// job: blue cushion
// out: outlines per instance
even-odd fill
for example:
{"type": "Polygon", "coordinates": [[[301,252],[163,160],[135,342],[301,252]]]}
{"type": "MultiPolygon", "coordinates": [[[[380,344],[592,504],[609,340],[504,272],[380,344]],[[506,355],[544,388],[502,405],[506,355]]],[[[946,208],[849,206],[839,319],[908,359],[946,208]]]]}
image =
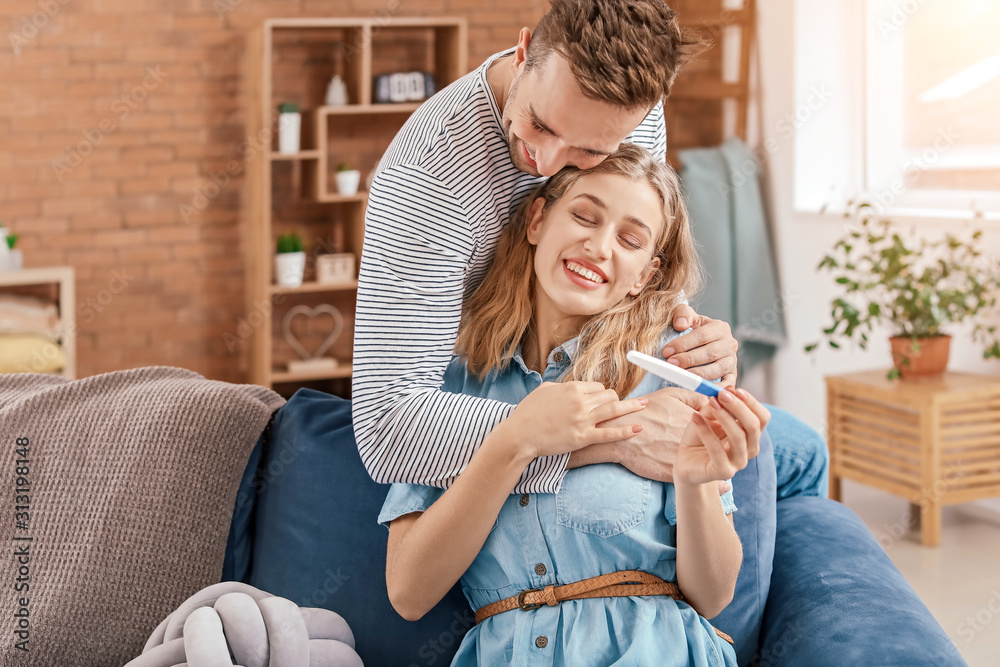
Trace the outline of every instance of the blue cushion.
{"type": "MultiPolygon", "coordinates": [[[[239,493],[257,497],[253,513],[252,558],[239,580],[304,606],[327,608],[343,616],[354,633],[358,653],[366,665],[448,664],[466,631],[474,624],[474,616],[458,586],[419,622],[404,621],[391,606],[386,593],[385,563],[388,532],[376,520],[389,487],[374,483],[362,465],[354,438],[349,401],[311,389],[300,389],[276,414],[268,447],[263,448],[259,476],[247,475],[239,493]]],[[[234,547],[230,572],[236,573],[239,553],[234,547]]]]}
{"type": "Polygon", "coordinates": [[[778,529],[775,543],[774,572],[762,630],[761,651],[755,665],[800,665],[840,667],[844,665],[917,666],[966,665],[948,637],[857,515],[838,502],[814,497],[794,497],[777,502],[778,529]]]}
{"type": "Polygon", "coordinates": [[[711,622],[717,628],[733,637],[739,665],[748,665],[757,651],[762,617],[771,584],[772,562],[775,540],[775,493],[776,477],[772,443],[769,433],[770,426],[764,431],[760,445],[760,453],[733,477],[733,496],[738,509],[733,515],[734,525],[743,546],[743,559],[732,602],[711,622]]]}
{"type": "Polygon", "coordinates": [[[221,581],[237,581],[246,582],[250,570],[252,550],[253,522],[257,486],[255,481],[264,449],[269,440],[274,417],[270,420],[251,453],[238,490],[225,553],[221,581]]]}

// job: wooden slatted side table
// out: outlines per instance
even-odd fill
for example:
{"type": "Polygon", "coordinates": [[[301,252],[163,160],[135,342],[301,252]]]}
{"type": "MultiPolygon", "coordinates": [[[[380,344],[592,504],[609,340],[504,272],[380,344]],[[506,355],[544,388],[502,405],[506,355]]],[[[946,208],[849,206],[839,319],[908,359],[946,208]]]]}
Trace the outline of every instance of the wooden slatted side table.
{"type": "Polygon", "coordinates": [[[941,537],[941,509],[943,505],[967,502],[1000,495],[1000,378],[955,372],[922,379],[888,380],[883,370],[827,377],[828,423],[828,444],[830,452],[830,497],[839,501],[841,497],[841,480],[851,479],[909,499],[920,520],[923,545],[939,546],[941,537]]]}

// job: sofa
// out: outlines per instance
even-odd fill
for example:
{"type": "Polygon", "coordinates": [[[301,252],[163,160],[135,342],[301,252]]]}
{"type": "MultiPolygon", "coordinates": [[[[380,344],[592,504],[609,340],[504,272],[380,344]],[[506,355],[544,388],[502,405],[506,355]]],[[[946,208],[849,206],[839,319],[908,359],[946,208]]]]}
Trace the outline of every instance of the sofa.
{"type": "MultiPolygon", "coordinates": [[[[0,609],[14,635],[0,647],[0,665],[121,666],[137,656],[162,621],[202,589],[223,582],[241,582],[304,607],[326,608],[340,615],[349,625],[357,653],[367,666],[446,665],[475,619],[458,586],[419,622],[406,622],[392,610],[386,594],[384,570],[387,531],[375,522],[388,487],[374,483],[363,468],[353,436],[350,402],[315,390],[301,389],[287,402],[268,388],[211,381],[183,368],[146,367],[74,380],[35,374],[0,375],[0,456],[10,490],[8,519],[0,524],[0,540],[25,554],[0,560],[0,577],[22,593],[0,598],[0,609]]],[[[824,499],[797,496],[773,503],[774,474],[763,442],[761,454],[733,479],[739,509],[734,518],[745,548],[740,578],[749,594],[741,595],[712,623],[734,636],[742,665],[962,665],[957,649],[858,518],[843,505],[824,499]],[[747,617],[754,590],[764,605],[762,617],[747,617]]],[[[777,438],[819,438],[816,433],[785,413],[778,413],[768,429],[777,438]]]]}
{"type": "MultiPolygon", "coordinates": [[[[356,649],[366,665],[446,665],[475,618],[458,585],[422,620],[407,623],[389,605],[384,576],[387,531],[375,521],[389,486],[374,483],[365,471],[355,446],[349,401],[310,389],[300,389],[276,414],[269,430],[255,447],[241,483],[228,542],[222,579],[244,582],[303,605],[328,608],[342,615],[355,633],[356,649]]],[[[820,497],[790,497],[776,503],[776,522],[770,529],[765,521],[747,525],[749,491],[741,494],[747,483],[773,487],[774,479],[751,465],[734,478],[734,493],[740,507],[734,518],[746,551],[741,575],[768,579],[759,589],[769,590],[760,627],[729,627],[725,612],[712,622],[735,637],[742,665],[931,665],[965,665],[956,648],[859,518],[842,504],[820,497]],[[773,540],[773,560],[758,562],[750,545],[765,546],[773,540]]],[[[778,420],[768,428],[784,437],[819,438],[814,431],[784,411],[775,411],[778,420]]]]}

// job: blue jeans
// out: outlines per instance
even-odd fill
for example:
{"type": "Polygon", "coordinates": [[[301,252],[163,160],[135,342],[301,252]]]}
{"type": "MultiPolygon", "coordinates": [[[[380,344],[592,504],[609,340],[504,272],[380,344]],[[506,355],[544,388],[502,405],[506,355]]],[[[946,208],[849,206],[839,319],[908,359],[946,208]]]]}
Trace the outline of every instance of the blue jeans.
{"type": "Polygon", "coordinates": [[[829,454],[827,446],[821,435],[789,412],[771,405],[766,405],[772,416],[767,428],[772,441],[777,477],[777,501],[793,496],[814,496],[824,498],[828,497],[829,454]]]}

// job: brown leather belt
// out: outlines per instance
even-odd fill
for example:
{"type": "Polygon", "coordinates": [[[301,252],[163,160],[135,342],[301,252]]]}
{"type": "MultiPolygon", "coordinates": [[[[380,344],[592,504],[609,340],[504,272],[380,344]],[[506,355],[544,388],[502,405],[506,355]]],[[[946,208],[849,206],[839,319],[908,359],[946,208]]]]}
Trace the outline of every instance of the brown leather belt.
{"type": "MultiPolygon", "coordinates": [[[[637,570],[625,570],[586,579],[566,585],[549,585],[541,589],[527,589],[516,595],[484,606],[476,612],[476,622],[479,623],[491,616],[518,608],[524,611],[534,610],[544,605],[554,606],[563,601],[589,598],[635,596],[668,595],[676,600],[684,599],[677,585],[663,580],[655,575],[637,570]]],[[[715,629],[718,635],[732,645],[733,641],[727,634],[715,629]]]]}

